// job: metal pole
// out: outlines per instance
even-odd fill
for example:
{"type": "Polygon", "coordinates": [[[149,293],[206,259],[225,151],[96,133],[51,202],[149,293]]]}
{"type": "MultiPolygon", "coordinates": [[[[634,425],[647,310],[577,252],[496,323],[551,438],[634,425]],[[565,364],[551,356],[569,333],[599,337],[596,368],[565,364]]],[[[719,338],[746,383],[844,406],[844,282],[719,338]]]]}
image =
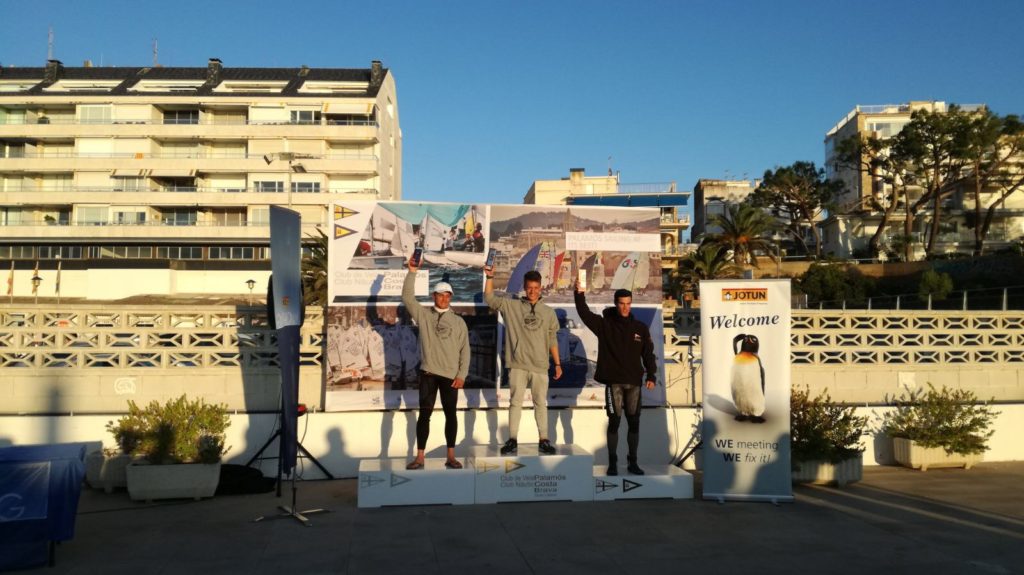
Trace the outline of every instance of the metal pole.
{"type": "Polygon", "coordinates": [[[932,309],[932,294],[928,294],[927,307],[927,308],[930,312],[932,309]]]}
{"type": "Polygon", "coordinates": [[[1003,295],[1002,310],[1007,312],[1008,308],[1008,288],[1004,288],[1003,291],[1003,295]]]}
{"type": "Polygon", "coordinates": [[[966,289],[963,291],[962,306],[963,311],[967,311],[968,307],[967,300],[967,291],[966,289]]]}
{"type": "Polygon", "coordinates": [[[867,303],[867,308],[869,311],[872,310],[872,298],[869,297],[867,303]]]}
{"type": "Polygon", "coordinates": [[[900,296],[896,296],[896,308],[895,308],[897,311],[900,310],[900,296]]]}

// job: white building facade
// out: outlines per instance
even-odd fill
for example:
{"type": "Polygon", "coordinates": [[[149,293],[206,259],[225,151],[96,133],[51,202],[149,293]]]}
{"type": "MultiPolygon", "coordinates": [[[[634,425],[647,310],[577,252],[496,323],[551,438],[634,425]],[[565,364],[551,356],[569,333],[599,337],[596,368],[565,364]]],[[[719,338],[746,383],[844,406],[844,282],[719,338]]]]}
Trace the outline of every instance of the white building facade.
{"type": "Polygon", "coordinates": [[[57,260],[61,266],[60,291],[65,298],[114,299],[143,294],[246,294],[246,280],[255,279],[262,290],[269,271],[269,207],[277,204],[300,212],[306,235],[327,222],[327,206],[340,195],[364,199],[401,200],[402,142],[394,77],[379,61],[364,69],[230,68],[213,58],[205,68],[67,67],[53,60],[44,68],[3,68],[0,72],[0,267],[6,272],[14,262],[14,296],[27,295],[33,274],[42,279],[39,295],[56,296],[57,260]]]}

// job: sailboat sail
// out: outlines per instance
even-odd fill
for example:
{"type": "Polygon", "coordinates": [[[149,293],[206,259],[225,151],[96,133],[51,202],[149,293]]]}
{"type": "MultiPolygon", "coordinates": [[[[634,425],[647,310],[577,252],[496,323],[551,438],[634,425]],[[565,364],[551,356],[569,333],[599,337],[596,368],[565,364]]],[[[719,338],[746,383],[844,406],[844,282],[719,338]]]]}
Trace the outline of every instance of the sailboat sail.
{"type": "Polygon", "coordinates": [[[638,263],[640,254],[637,252],[631,252],[622,260],[617,268],[610,287],[612,289],[633,289],[636,280],[638,263]]]}
{"type": "Polygon", "coordinates": [[[534,270],[542,244],[537,244],[525,253],[512,271],[505,289],[506,293],[513,294],[517,294],[522,290],[523,282],[526,272],[534,270]]]}

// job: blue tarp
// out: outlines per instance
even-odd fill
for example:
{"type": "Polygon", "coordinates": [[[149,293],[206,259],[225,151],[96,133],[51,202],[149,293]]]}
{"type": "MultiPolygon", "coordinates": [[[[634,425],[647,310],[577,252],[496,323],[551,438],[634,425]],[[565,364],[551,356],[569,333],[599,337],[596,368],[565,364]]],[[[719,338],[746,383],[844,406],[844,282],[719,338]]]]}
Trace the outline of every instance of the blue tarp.
{"type": "Polygon", "coordinates": [[[44,564],[47,559],[48,542],[73,539],[78,503],[85,472],[84,461],[86,445],[82,443],[66,444],[19,446],[0,448],[0,570],[28,567],[44,564]]]}

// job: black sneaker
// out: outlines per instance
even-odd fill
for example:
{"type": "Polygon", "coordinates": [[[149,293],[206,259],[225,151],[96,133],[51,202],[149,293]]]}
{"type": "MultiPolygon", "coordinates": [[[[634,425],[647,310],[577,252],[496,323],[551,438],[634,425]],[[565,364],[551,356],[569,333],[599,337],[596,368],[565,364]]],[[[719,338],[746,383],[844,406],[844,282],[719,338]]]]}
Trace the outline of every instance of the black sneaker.
{"type": "Polygon", "coordinates": [[[556,448],[551,444],[549,440],[545,439],[539,442],[538,447],[539,451],[543,454],[551,455],[556,453],[556,448]]]}
{"type": "Polygon", "coordinates": [[[505,443],[500,449],[500,454],[505,455],[511,453],[516,453],[518,445],[516,439],[508,439],[505,443]]]}
{"type": "Polygon", "coordinates": [[[634,462],[628,464],[627,470],[630,474],[637,475],[645,475],[644,471],[634,462]]]}
{"type": "Polygon", "coordinates": [[[609,465],[606,472],[607,476],[616,476],[618,475],[617,466],[613,464],[609,465]]]}

